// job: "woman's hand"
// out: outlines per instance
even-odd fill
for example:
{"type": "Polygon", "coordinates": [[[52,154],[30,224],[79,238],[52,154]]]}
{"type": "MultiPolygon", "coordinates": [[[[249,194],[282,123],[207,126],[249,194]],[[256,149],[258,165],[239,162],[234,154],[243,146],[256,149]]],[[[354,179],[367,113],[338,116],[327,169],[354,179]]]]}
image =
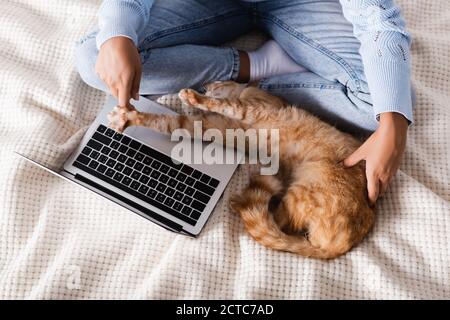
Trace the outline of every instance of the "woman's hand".
{"type": "Polygon", "coordinates": [[[353,166],[363,160],[366,160],[366,168],[367,186],[369,199],[372,205],[374,205],[378,197],[385,192],[391,179],[395,174],[399,167],[400,161],[405,149],[408,125],[408,121],[401,114],[392,112],[380,114],[380,124],[378,128],[365,142],[365,143],[344,161],[344,165],[348,167],[353,166]]]}
{"type": "Polygon", "coordinates": [[[117,99],[120,106],[128,106],[130,98],[138,99],[139,88],[141,76],[141,66],[140,57],[137,49],[133,42],[127,37],[118,36],[110,39],[103,43],[100,49],[95,68],[96,72],[109,88],[112,95],[117,99]]]}

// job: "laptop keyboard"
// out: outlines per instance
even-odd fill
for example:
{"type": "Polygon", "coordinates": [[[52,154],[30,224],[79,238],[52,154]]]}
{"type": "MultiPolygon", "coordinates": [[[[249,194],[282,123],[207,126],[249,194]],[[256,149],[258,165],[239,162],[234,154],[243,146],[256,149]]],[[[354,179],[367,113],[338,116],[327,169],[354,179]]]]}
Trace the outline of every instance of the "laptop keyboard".
{"type": "Polygon", "coordinates": [[[185,164],[172,162],[172,158],[125,135],[121,134],[101,124],[72,165],[96,177],[194,226],[219,184],[218,180],[185,164]]]}

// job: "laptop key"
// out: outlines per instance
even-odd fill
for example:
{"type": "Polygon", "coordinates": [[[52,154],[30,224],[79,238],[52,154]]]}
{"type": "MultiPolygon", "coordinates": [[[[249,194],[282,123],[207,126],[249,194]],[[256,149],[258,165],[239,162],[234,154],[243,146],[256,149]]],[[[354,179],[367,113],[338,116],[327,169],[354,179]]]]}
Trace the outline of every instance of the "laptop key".
{"type": "Polygon", "coordinates": [[[126,155],[130,157],[134,157],[136,153],[136,152],[135,150],[130,148],[126,153],[126,155]]]}
{"type": "Polygon", "coordinates": [[[116,132],[113,137],[114,140],[119,141],[122,139],[123,135],[117,132],[116,132]]]}
{"type": "Polygon", "coordinates": [[[118,149],[118,151],[122,153],[126,153],[127,152],[129,148],[126,146],[122,144],[121,144],[118,149]]]}
{"type": "Polygon", "coordinates": [[[191,214],[192,210],[190,207],[184,206],[182,210],[182,213],[188,216],[191,214]]]}
{"type": "Polygon", "coordinates": [[[169,170],[170,169],[167,165],[163,164],[160,168],[159,170],[164,173],[167,173],[169,170]]]}
{"type": "Polygon", "coordinates": [[[111,152],[111,148],[110,148],[106,146],[104,146],[101,150],[100,152],[105,155],[107,155],[111,152]]]}
{"type": "Polygon", "coordinates": [[[148,184],[147,183],[150,179],[148,176],[142,175],[139,179],[140,182],[144,184],[148,184]]]}
{"type": "Polygon", "coordinates": [[[136,150],[140,150],[139,149],[141,145],[142,144],[134,140],[132,140],[130,144],[128,145],[132,148],[136,150]]]}
{"type": "Polygon", "coordinates": [[[149,165],[151,164],[153,160],[150,158],[146,156],[145,157],[143,161],[143,162],[145,165],[149,165]]]}
{"type": "Polygon", "coordinates": [[[122,154],[121,153],[117,159],[117,161],[122,162],[120,163],[124,164],[128,158],[124,155],[122,154]]]}
{"type": "Polygon", "coordinates": [[[113,150],[112,150],[109,155],[109,157],[115,159],[120,155],[117,151],[113,150]]]}
{"type": "Polygon", "coordinates": [[[91,159],[86,156],[82,154],[81,154],[77,157],[76,161],[78,161],[83,164],[87,165],[90,161],[90,160],[91,159]]]}
{"type": "Polygon", "coordinates": [[[124,174],[128,176],[134,171],[130,168],[131,167],[126,166],[123,171],[123,175],[124,174]]]}
{"type": "Polygon", "coordinates": [[[203,174],[200,179],[200,181],[206,184],[208,184],[210,179],[210,176],[209,176],[205,174],[203,174]]]}
{"type": "Polygon", "coordinates": [[[124,177],[122,181],[122,185],[123,184],[127,186],[133,181],[132,179],[128,177],[124,177]]]}
{"type": "Polygon", "coordinates": [[[191,175],[193,178],[198,179],[201,177],[202,173],[200,171],[196,170],[195,169],[191,175]]]}
{"type": "Polygon", "coordinates": [[[107,127],[103,125],[100,125],[97,129],[98,132],[103,133],[106,131],[107,127]]]}
{"type": "Polygon", "coordinates": [[[211,178],[210,182],[209,180],[209,185],[213,187],[214,188],[216,188],[219,184],[219,180],[215,179],[216,178],[211,178]]]}
{"type": "Polygon", "coordinates": [[[185,185],[186,183],[189,187],[190,186],[194,185],[195,181],[196,180],[191,177],[187,177],[186,181],[185,179],[185,185]]]}
{"type": "Polygon", "coordinates": [[[185,191],[186,194],[190,196],[191,196],[195,193],[195,189],[191,188],[192,187],[187,187],[185,191]]]}
{"type": "Polygon", "coordinates": [[[183,165],[182,169],[181,167],[181,172],[185,173],[186,175],[190,175],[194,170],[193,168],[186,165],[183,165]]]}
{"type": "Polygon", "coordinates": [[[210,198],[211,197],[201,192],[197,191],[196,192],[193,197],[198,200],[206,204],[209,202],[210,198]]]}
{"type": "Polygon", "coordinates": [[[178,182],[174,179],[170,178],[167,184],[171,187],[172,187],[174,188],[177,184],[178,182]]]}
{"type": "Polygon", "coordinates": [[[112,149],[116,150],[120,147],[120,143],[116,141],[112,141],[112,144],[111,142],[110,146],[112,149]]]}
{"type": "Polygon", "coordinates": [[[199,181],[196,181],[195,185],[194,183],[194,188],[203,192],[211,196],[214,193],[215,189],[199,181]]]}
{"type": "Polygon", "coordinates": [[[160,168],[161,164],[159,161],[154,160],[151,165],[152,168],[156,169],[156,170],[160,168]]]}
{"type": "Polygon", "coordinates": [[[127,166],[132,167],[133,167],[136,162],[134,159],[128,158],[128,159],[125,163],[127,166]]]}
{"type": "Polygon", "coordinates": [[[93,149],[98,151],[101,150],[101,149],[103,145],[99,142],[95,140],[92,140],[92,139],[88,141],[87,146],[91,147],[93,149]]]}
{"type": "Polygon", "coordinates": [[[85,146],[82,151],[81,153],[87,156],[89,155],[92,150],[92,149],[86,146],[85,146]]]}
{"type": "Polygon", "coordinates": [[[168,196],[172,197],[174,195],[175,191],[173,188],[167,187],[164,193],[168,196]]]}
{"type": "Polygon", "coordinates": [[[133,181],[130,186],[132,189],[137,190],[139,189],[137,188],[139,188],[141,184],[139,182],[135,181],[133,181]]]}
{"type": "Polygon", "coordinates": [[[97,132],[95,132],[92,137],[94,139],[100,142],[105,145],[109,145],[110,144],[112,140],[106,136],[103,135],[97,132]]]}
{"type": "Polygon", "coordinates": [[[187,186],[184,184],[180,182],[176,187],[176,189],[182,192],[186,189],[187,186]]]}
{"type": "Polygon", "coordinates": [[[115,171],[113,170],[114,169],[108,168],[105,173],[105,175],[109,177],[113,177],[115,173],[115,171]]]}
{"type": "Polygon", "coordinates": [[[137,171],[133,171],[133,173],[131,175],[132,178],[136,180],[138,180],[141,176],[141,174],[137,171]]]}
{"type": "Polygon", "coordinates": [[[99,162],[105,164],[108,159],[108,157],[102,154],[98,159],[99,162]]]}
{"type": "Polygon", "coordinates": [[[150,175],[152,171],[152,169],[150,167],[146,166],[145,165],[142,171],[142,173],[146,175],[150,175]]]}
{"type": "Polygon", "coordinates": [[[115,131],[110,128],[107,128],[106,132],[105,130],[105,135],[109,137],[112,137],[114,135],[115,131]]]}
{"type": "Polygon", "coordinates": [[[153,189],[150,189],[147,194],[150,198],[155,198],[157,194],[157,191],[153,189]]]}
{"type": "Polygon", "coordinates": [[[120,163],[117,163],[114,167],[114,169],[120,172],[124,169],[124,165],[120,163]]]}
{"type": "Polygon", "coordinates": [[[157,184],[158,186],[158,181],[154,179],[150,179],[150,182],[149,180],[148,185],[152,188],[156,188],[157,184]]]}
{"type": "Polygon", "coordinates": [[[158,190],[160,192],[164,192],[166,188],[166,186],[164,184],[160,183],[159,183],[156,188],[156,190],[158,190]]]}
{"type": "Polygon", "coordinates": [[[151,174],[151,177],[157,179],[158,179],[161,174],[160,172],[153,170],[151,174]]]}
{"type": "Polygon", "coordinates": [[[131,138],[127,136],[124,135],[122,138],[121,143],[125,145],[127,145],[131,142],[131,138]]]}
{"type": "Polygon", "coordinates": [[[193,199],[192,198],[188,196],[184,196],[183,200],[182,198],[182,203],[184,203],[186,205],[190,205],[190,203],[191,203],[193,199]]]}
{"type": "Polygon", "coordinates": [[[141,171],[143,169],[144,165],[142,163],[138,162],[136,162],[135,166],[134,164],[134,169],[139,170],[137,171],[141,171]]]}
{"type": "Polygon", "coordinates": [[[107,169],[107,167],[105,165],[101,164],[97,167],[97,171],[101,173],[104,173],[107,169]]]}
{"type": "Polygon", "coordinates": [[[168,183],[166,182],[170,179],[169,178],[167,175],[163,174],[161,174],[160,178],[159,176],[159,181],[163,182],[164,183],[168,183]]]}
{"type": "Polygon", "coordinates": [[[164,200],[164,204],[170,207],[172,207],[172,206],[175,202],[175,200],[171,198],[167,197],[165,201],[164,200]]]}
{"type": "Polygon", "coordinates": [[[166,198],[166,196],[160,193],[158,193],[156,197],[156,200],[161,203],[163,203],[166,198]]]}
{"type": "Polygon", "coordinates": [[[170,169],[168,173],[169,176],[172,177],[176,177],[178,172],[179,171],[173,170],[175,169],[170,169]]]}
{"type": "Polygon", "coordinates": [[[144,156],[145,157],[142,153],[139,152],[138,151],[134,157],[135,160],[140,161],[144,160],[144,156]]]}
{"type": "Polygon", "coordinates": [[[201,216],[201,213],[195,210],[194,209],[190,216],[192,218],[196,220],[201,216]]]}
{"type": "Polygon", "coordinates": [[[180,192],[176,191],[176,192],[174,196],[175,199],[181,201],[183,197],[183,194],[180,192]]]}
{"type": "Polygon", "coordinates": [[[97,151],[92,151],[91,156],[90,154],[90,158],[95,159],[93,160],[97,160],[98,156],[99,158],[100,153],[97,151]]]}
{"type": "Polygon", "coordinates": [[[196,200],[194,200],[191,205],[191,207],[201,212],[203,211],[206,206],[206,205],[196,200]]]}
{"type": "Polygon", "coordinates": [[[113,179],[120,182],[123,178],[124,177],[123,174],[122,174],[118,172],[114,175],[113,179]]]}
{"type": "Polygon", "coordinates": [[[113,168],[117,162],[115,160],[111,159],[109,159],[106,163],[107,166],[111,168],[113,168]]]}
{"type": "Polygon", "coordinates": [[[142,184],[139,189],[138,191],[144,194],[146,194],[148,192],[149,188],[149,187],[143,184],[142,184]]]}
{"type": "Polygon", "coordinates": [[[183,204],[177,201],[174,201],[174,205],[173,203],[172,208],[176,210],[181,212],[183,208],[183,204]]]}
{"type": "Polygon", "coordinates": [[[184,174],[180,172],[176,177],[177,180],[181,182],[184,182],[187,176],[184,174]]]}
{"type": "Polygon", "coordinates": [[[93,169],[96,169],[99,164],[97,161],[93,160],[89,163],[89,167],[93,169]]]}

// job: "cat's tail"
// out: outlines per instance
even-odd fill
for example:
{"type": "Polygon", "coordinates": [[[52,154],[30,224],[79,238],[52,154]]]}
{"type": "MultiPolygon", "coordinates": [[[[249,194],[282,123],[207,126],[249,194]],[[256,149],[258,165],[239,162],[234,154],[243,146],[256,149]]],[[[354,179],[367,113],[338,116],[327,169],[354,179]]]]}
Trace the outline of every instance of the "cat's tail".
{"type": "Polygon", "coordinates": [[[239,213],[244,222],[245,227],[247,231],[256,241],[267,247],[277,250],[291,252],[302,256],[323,259],[328,259],[336,257],[336,252],[330,252],[325,249],[314,247],[305,237],[289,235],[283,232],[275,221],[272,214],[269,211],[269,203],[272,197],[282,190],[281,182],[274,176],[258,176],[252,180],[250,184],[241,195],[234,196],[231,200],[230,205],[231,209],[239,213]]]}

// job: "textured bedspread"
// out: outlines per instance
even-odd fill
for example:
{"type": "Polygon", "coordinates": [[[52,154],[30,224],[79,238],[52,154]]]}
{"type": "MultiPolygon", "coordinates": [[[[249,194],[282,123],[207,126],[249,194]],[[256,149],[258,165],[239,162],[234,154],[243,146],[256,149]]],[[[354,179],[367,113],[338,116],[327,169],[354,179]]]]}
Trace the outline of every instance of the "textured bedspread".
{"type": "MultiPolygon", "coordinates": [[[[201,235],[195,240],[166,231],[118,206],[54,176],[17,158],[12,151],[18,151],[58,168],[80,139],[105,100],[105,95],[84,85],[73,67],[73,47],[76,41],[93,26],[99,1],[7,1],[2,1],[0,16],[0,298],[48,298],[240,298],[310,299],[325,298],[338,299],[361,298],[450,298],[450,35],[450,7],[447,0],[399,0],[413,36],[414,82],[418,98],[414,125],[410,130],[407,150],[401,167],[387,194],[380,203],[376,227],[367,239],[347,255],[329,262],[308,259],[267,249],[254,242],[244,231],[240,219],[229,211],[227,204],[230,194],[241,190],[248,181],[250,167],[246,165],[240,167],[201,235]]],[[[175,97],[165,97],[161,101],[179,111],[183,111],[175,97]]],[[[254,46],[260,38],[254,36],[238,40],[240,46],[254,46]]]]}

